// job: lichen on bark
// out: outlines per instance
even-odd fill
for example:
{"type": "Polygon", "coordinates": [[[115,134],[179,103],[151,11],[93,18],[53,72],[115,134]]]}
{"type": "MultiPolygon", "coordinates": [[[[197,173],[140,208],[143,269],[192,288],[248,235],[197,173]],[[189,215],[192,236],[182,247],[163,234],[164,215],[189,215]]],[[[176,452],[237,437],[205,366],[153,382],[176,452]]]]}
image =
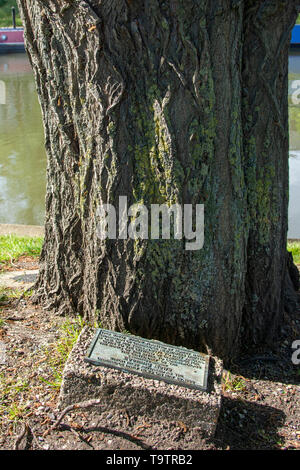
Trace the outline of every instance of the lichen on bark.
{"type": "Polygon", "coordinates": [[[45,239],[35,296],[36,300],[63,313],[79,313],[89,319],[99,319],[104,327],[134,333],[230,358],[237,352],[243,338],[249,345],[263,340],[268,329],[274,334],[283,309],[282,296],[285,272],[287,161],[287,61],[289,32],[296,18],[296,2],[184,0],[161,1],[77,0],[73,2],[18,0],[25,28],[26,47],[34,70],[43,116],[48,162],[45,239]],[[186,252],[184,240],[100,240],[97,236],[97,206],[102,203],[114,204],[118,210],[119,196],[127,196],[128,204],[205,204],[205,242],[202,250],[186,252]]]}

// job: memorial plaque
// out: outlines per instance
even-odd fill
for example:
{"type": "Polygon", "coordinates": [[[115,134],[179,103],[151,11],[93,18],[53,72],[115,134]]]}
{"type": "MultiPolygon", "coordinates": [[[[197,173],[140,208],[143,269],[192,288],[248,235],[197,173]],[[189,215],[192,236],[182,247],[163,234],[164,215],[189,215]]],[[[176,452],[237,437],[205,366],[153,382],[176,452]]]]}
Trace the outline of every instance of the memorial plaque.
{"type": "Polygon", "coordinates": [[[209,357],[201,353],[186,348],[173,346],[154,340],[148,340],[137,336],[110,331],[111,330],[98,329],[96,334],[93,340],[85,360],[95,365],[105,366],[123,371],[137,374],[145,377],[164,381],[168,383],[179,385],[190,388],[203,390],[207,390],[207,377],[208,373],[209,357]]]}

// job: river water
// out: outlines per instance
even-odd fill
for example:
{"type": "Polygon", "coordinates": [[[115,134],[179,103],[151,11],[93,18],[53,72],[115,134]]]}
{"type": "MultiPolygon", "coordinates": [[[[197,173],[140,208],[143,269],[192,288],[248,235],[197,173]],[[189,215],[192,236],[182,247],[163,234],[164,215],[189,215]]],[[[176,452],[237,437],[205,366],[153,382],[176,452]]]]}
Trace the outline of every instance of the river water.
{"type": "MultiPolygon", "coordinates": [[[[42,225],[44,218],[45,191],[46,179],[46,160],[41,115],[32,73],[26,54],[0,55],[0,223],[12,223],[42,225]]],[[[290,142],[290,194],[289,217],[289,238],[300,238],[300,55],[292,52],[289,59],[290,142]]]]}
{"type": "Polygon", "coordinates": [[[31,68],[26,54],[20,53],[18,54],[0,55],[0,223],[12,223],[42,225],[44,217],[46,169],[46,162],[41,114],[31,68]]]}

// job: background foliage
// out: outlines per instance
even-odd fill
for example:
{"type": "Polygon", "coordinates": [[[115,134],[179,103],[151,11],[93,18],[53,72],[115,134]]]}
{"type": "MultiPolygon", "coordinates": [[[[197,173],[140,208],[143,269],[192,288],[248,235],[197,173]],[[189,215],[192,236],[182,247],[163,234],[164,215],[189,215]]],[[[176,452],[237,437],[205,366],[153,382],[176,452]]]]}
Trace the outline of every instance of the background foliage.
{"type": "Polygon", "coordinates": [[[22,26],[22,23],[20,18],[18,14],[18,9],[16,0],[0,0],[0,27],[3,27],[12,26],[12,17],[11,8],[14,6],[16,9],[17,14],[16,19],[17,26],[22,26]]]}

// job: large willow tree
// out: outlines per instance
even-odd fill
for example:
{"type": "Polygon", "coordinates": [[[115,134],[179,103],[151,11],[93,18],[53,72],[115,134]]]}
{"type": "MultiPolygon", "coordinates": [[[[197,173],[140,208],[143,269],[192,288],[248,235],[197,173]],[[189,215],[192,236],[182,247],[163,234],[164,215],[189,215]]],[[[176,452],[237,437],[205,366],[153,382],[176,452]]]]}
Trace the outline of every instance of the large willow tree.
{"type": "Polygon", "coordinates": [[[44,122],[46,151],[48,156],[45,237],[35,298],[48,308],[54,308],[63,313],[79,313],[90,319],[97,317],[104,327],[135,333],[231,358],[241,346],[271,343],[283,316],[286,273],[287,214],[288,206],[288,53],[291,30],[297,18],[297,2],[292,0],[165,0],[18,0],[25,29],[26,46],[34,71],[44,122]],[[100,203],[118,204],[119,196],[127,196],[129,204],[205,204],[205,240],[203,250],[187,251],[183,240],[100,240],[97,236],[97,208],[100,203]]]}

